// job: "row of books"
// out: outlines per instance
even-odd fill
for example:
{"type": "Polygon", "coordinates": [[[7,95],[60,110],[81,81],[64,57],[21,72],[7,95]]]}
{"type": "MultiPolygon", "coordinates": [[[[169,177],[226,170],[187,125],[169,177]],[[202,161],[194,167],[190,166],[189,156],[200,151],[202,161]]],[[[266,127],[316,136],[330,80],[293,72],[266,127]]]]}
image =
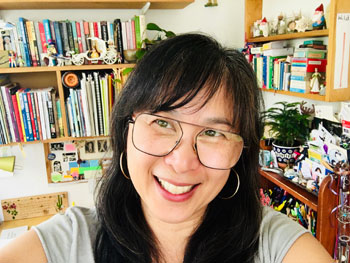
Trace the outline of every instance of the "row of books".
{"type": "Polygon", "coordinates": [[[117,98],[122,86],[122,82],[126,80],[127,76],[122,75],[120,71],[118,69],[112,73],[106,73],[94,72],[88,73],[82,72],[80,79],[80,87],[77,89],[73,88],[69,88],[69,95],[66,100],[66,106],[68,130],[69,136],[76,137],[97,136],[109,134],[109,120],[112,110],[112,106],[117,98]]]}
{"type": "Polygon", "coordinates": [[[14,51],[17,60],[22,59],[24,66],[47,66],[43,60],[40,55],[48,52],[48,47],[53,45],[58,56],[69,56],[69,54],[76,54],[83,53],[96,48],[90,38],[95,37],[102,39],[106,42],[106,46],[114,46],[123,58],[123,50],[140,48],[144,45],[143,41],[146,37],[146,27],[144,15],[140,15],[126,21],[122,21],[116,18],[113,22],[105,21],[94,22],[66,20],[64,21],[54,21],[47,19],[40,21],[31,21],[24,18],[20,17],[16,23],[4,22],[0,24],[0,50],[14,51]]]}
{"type": "MultiPolygon", "coordinates": [[[[264,89],[270,89],[281,90],[305,93],[309,93],[310,89],[309,88],[310,80],[316,69],[324,76],[326,69],[327,61],[326,57],[327,51],[323,49],[317,49],[309,47],[298,47],[300,48],[284,47],[284,41],[273,42],[267,43],[259,47],[252,47],[250,55],[251,57],[251,62],[257,77],[258,85],[264,89]]],[[[303,42],[305,43],[300,46],[313,45],[315,44],[303,42]]],[[[316,44],[321,45],[321,43],[316,44]]]]}
{"type": "Polygon", "coordinates": [[[9,84],[1,86],[0,99],[0,144],[8,144],[14,142],[22,142],[51,139],[64,136],[63,132],[62,117],[60,102],[58,98],[56,98],[56,90],[52,87],[41,89],[28,89],[22,88],[16,83],[9,83],[9,84]]]}

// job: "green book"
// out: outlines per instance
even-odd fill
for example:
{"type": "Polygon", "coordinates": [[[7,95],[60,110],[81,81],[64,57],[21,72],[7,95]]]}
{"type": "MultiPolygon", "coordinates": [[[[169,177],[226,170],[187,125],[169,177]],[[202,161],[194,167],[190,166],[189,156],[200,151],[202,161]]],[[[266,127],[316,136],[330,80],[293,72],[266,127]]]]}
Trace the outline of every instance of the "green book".
{"type": "Polygon", "coordinates": [[[139,16],[135,16],[134,18],[135,26],[135,30],[136,44],[136,48],[139,49],[140,49],[142,45],[142,41],[140,27],[140,20],[139,16]]]}

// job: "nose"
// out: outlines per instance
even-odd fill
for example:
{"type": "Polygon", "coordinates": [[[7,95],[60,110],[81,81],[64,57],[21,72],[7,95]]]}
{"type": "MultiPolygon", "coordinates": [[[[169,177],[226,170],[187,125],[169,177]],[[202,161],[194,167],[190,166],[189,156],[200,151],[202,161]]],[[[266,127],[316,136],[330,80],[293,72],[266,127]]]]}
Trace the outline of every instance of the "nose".
{"type": "Polygon", "coordinates": [[[176,173],[181,174],[192,171],[196,170],[201,165],[195,148],[193,142],[193,138],[189,138],[185,140],[185,138],[182,138],[180,142],[172,152],[164,157],[164,160],[167,165],[171,166],[176,173]]]}

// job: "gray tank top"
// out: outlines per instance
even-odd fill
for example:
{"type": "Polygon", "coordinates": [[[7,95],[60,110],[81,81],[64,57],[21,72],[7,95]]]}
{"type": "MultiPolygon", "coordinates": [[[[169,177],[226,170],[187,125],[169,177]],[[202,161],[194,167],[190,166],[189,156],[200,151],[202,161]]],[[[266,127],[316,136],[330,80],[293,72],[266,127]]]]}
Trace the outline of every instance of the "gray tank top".
{"type": "MultiPolygon", "coordinates": [[[[98,227],[97,217],[94,209],[90,209],[81,207],[72,207],[67,209],[65,215],[57,215],[37,226],[33,227],[39,237],[47,257],[49,263],[94,263],[93,251],[93,247],[98,227]]],[[[308,231],[285,215],[275,211],[269,207],[264,207],[263,212],[263,218],[260,231],[259,249],[254,263],[280,263],[296,239],[308,231]]]]}

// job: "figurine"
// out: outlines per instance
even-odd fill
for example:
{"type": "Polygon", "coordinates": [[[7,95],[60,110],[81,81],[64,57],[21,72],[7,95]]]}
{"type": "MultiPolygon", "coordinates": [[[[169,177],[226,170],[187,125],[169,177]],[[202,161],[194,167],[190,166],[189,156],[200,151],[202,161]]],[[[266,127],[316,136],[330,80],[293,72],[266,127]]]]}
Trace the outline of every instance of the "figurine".
{"type": "Polygon", "coordinates": [[[23,59],[21,55],[19,55],[17,60],[18,64],[18,67],[24,67],[25,65],[24,59],[23,59]]]}
{"type": "Polygon", "coordinates": [[[269,32],[269,28],[268,23],[265,17],[260,21],[259,26],[260,32],[260,36],[261,34],[265,37],[267,37],[269,32]]]}
{"type": "Polygon", "coordinates": [[[315,10],[312,21],[313,21],[312,27],[317,30],[320,29],[324,29],[326,28],[326,24],[324,15],[324,11],[323,4],[322,4],[316,9],[315,10]]]}
{"type": "Polygon", "coordinates": [[[305,32],[306,30],[310,30],[311,28],[309,19],[308,19],[303,16],[302,17],[294,22],[296,23],[295,30],[298,32],[305,32]]]}
{"type": "Polygon", "coordinates": [[[286,24],[284,18],[285,17],[281,14],[280,14],[277,19],[278,23],[277,24],[277,34],[285,34],[286,32],[286,24]]]}
{"type": "Polygon", "coordinates": [[[218,6],[217,0],[208,0],[208,1],[205,5],[205,7],[218,6]]]}
{"type": "Polygon", "coordinates": [[[47,53],[45,53],[41,54],[42,58],[43,61],[45,58],[49,60],[48,66],[54,66],[56,65],[57,53],[54,43],[50,42],[51,43],[45,43],[45,44],[47,48],[47,53]]]}
{"type": "Polygon", "coordinates": [[[317,68],[315,68],[315,72],[312,74],[312,78],[310,82],[310,89],[311,87],[310,93],[314,94],[318,94],[320,91],[320,80],[321,74],[319,73],[317,68]]]}
{"type": "Polygon", "coordinates": [[[16,55],[14,51],[10,50],[9,53],[9,66],[10,68],[14,68],[17,67],[16,60],[16,55]]]}

